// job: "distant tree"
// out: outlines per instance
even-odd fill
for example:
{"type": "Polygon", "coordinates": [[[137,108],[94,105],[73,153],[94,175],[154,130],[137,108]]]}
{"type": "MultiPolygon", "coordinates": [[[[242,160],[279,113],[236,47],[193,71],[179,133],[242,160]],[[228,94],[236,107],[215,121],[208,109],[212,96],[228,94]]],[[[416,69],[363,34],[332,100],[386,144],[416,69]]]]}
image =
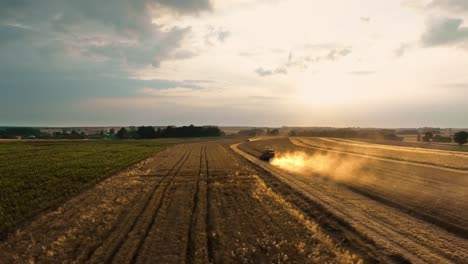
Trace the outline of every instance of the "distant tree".
{"type": "Polygon", "coordinates": [[[71,138],[72,138],[76,139],[80,137],[80,135],[76,130],[72,130],[69,136],[71,138]]]}
{"type": "Polygon", "coordinates": [[[149,139],[156,138],[156,132],[154,128],[155,127],[149,126],[141,126],[137,128],[137,133],[139,137],[140,138],[145,139],[149,139]]]}
{"type": "Polygon", "coordinates": [[[109,131],[108,135],[111,137],[113,137],[115,134],[115,129],[113,128],[112,127],[109,131]]]}
{"type": "Polygon", "coordinates": [[[273,136],[278,136],[279,134],[279,129],[271,129],[273,130],[268,130],[267,133],[268,135],[273,136]]]}
{"type": "Polygon", "coordinates": [[[420,142],[421,140],[421,136],[418,132],[417,137],[417,141],[420,142]]]}
{"type": "Polygon", "coordinates": [[[452,138],[450,137],[439,135],[435,135],[433,139],[434,142],[451,142],[452,140],[452,138]]]}
{"type": "Polygon", "coordinates": [[[453,137],[454,141],[459,144],[460,147],[465,144],[467,143],[468,139],[468,132],[464,131],[460,131],[460,132],[455,133],[453,137]]]}
{"type": "Polygon", "coordinates": [[[297,132],[295,130],[291,130],[288,135],[292,137],[293,137],[297,136],[297,132]]]}
{"type": "Polygon", "coordinates": [[[80,137],[83,139],[87,137],[87,135],[83,130],[80,134],[80,137]]]}
{"type": "Polygon", "coordinates": [[[265,131],[262,129],[255,128],[253,129],[242,130],[238,131],[238,134],[244,136],[260,136],[265,134],[265,131]]]}
{"type": "Polygon", "coordinates": [[[389,140],[400,141],[404,138],[400,137],[397,136],[397,135],[393,133],[388,133],[390,134],[386,134],[383,136],[385,140],[389,140]]]}
{"type": "Polygon", "coordinates": [[[129,133],[126,128],[122,127],[117,133],[117,135],[116,133],[117,138],[122,139],[128,139],[129,137],[129,133]]]}
{"type": "Polygon", "coordinates": [[[40,133],[41,133],[39,129],[27,127],[8,127],[10,128],[6,128],[2,133],[6,138],[14,138],[18,136],[27,137],[32,136],[36,137],[40,135],[40,133]]]}
{"type": "Polygon", "coordinates": [[[162,133],[163,133],[161,128],[159,126],[156,131],[156,137],[162,137],[162,133]]]}
{"type": "Polygon", "coordinates": [[[422,140],[425,142],[429,142],[431,141],[433,137],[433,133],[431,132],[426,132],[424,136],[423,135],[422,140]]]}

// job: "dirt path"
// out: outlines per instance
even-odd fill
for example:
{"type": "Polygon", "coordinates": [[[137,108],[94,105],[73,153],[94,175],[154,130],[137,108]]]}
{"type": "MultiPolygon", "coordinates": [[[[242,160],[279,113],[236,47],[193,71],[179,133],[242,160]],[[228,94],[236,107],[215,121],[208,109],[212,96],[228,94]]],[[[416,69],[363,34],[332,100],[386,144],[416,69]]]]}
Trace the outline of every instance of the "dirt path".
{"type": "Polygon", "coordinates": [[[468,257],[468,241],[452,234],[436,226],[413,217],[393,207],[388,206],[361,194],[354,192],[339,184],[321,177],[305,177],[287,173],[267,163],[259,161],[255,156],[250,155],[233,145],[232,149],[253,163],[274,175],[282,182],[321,206],[343,221],[349,224],[351,228],[366,236],[384,250],[402,256],[413,263],[463,263],[468,257]]]}
{"type": "Polygon", "coordinates": [[[218,142],[205,142],[174,146],[117,175],[109,178],[71,199],[55,210],[44,213],[12,234],[4,241],[0,241],[0,263],[216,263],[282,263],[286,262],[307,263],[355,263],[360,259],[341,249],[314,223],[280,197],[267,188],[257,175],[257,171],[243,159],[218,142]]]}

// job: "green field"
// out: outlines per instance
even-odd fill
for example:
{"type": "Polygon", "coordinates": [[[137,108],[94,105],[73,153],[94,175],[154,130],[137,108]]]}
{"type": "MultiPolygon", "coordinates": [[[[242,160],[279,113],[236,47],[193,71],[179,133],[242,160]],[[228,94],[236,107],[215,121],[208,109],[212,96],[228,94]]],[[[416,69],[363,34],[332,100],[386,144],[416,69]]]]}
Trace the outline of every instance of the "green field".
{"type": "Polygon", "coordinates": [[[0,142],[0,235],[5,233],[16,225],[29,219],[43,210],[57,205],[81,190],[94,184],[108,176],[152,154],[162,150],[169,145],[187,141],[193,141],[193,139],[157,139],[155,140],[128,140],[124,141],[112,140],[86,141],[45,141],[23,142],[0,142]]]}

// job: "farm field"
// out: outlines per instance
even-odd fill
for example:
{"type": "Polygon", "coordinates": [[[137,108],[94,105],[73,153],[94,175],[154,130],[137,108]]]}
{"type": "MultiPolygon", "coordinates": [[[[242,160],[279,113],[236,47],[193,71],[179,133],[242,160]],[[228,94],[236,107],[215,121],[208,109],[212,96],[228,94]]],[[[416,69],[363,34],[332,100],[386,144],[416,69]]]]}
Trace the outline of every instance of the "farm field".
{"type": "MultiPolygon", "coordinates": [[[[404,139],[401,141],[396,140],[374,139],[358,138],[342,139],[344,140],[348,140],[366,143],[376,144],[383,145],[388,145],[404,147],[408,147],[428,149],[441,150],[463,152],[468,152],[468,146],[464,145],[460,147],[457,143],[451,142],[427,142],[417,141],[416,139],[412,140],[412,138],[408,139],[406,135],[401,136],[404,139]]],[[[448,136],[450,135],[445,135],[448,136]]]]}
{"type": "Polygon", "coordinates": [[[433,263],[461,263],[468,258],[467,242],[467,218],[468,184],[466,171],[461,171],[415,163],[402,163],[397,160],[387,159],[379,159],[340,152],[327,151],[325,143],[329,142],[306,138],[301,141],[296,139],[281,138],[272,140],[262,140],[242,143],[238,147],[238,152],[250,158],[258,156],[269,145],[277,150],[277,161],[273,160],[271,164],[254,160],[260,166],[281,178],[286,183],[334,213],[361,233],[364,233],[379,244],[385,245],[399,253],[412,262],[433,263]],[[323,144],[318,148],[305,143],[311,141],[323,144]]]}
{"type": "Polygon", "coordinates": [[[375,144],[351,140],[334,138],[317,138],[307,137],[299,138],[292,138],[296,142],[300,142],[309,146],[310,147],[321,148],[325,150],[331,150],[344,152],[352,154],[361,154],[375,157],[419,163],[427,164],[468,171],[468,153],[459,151],[447,151],[436,149],[427,149],[411,147],[379,144],[375,144]]]}
{"type": "MultiPolygon", "coordinates": [[[[139,148],[146,158],[129,167],[124,165],[111,177],[102,176],[101,180],[89,181],[94,187],[86,188],[57,207],[41,213],[30,221],[23,224],[0,241],[0,263],[252,263],[463,263],[468,257],[467,242],[467,171],[413,161],[404,161],[361,154],[355,152],[335,151],[310,144],[311,138],[265,138],[257,141],[242,141],[238,139],[191,142],[185,141],[173,146],[165,147],[176,142],[158,141],[136,141],[141,146],[121,146],[121,151],[134,153],[139,148]],[[270,163],[257,159],[266,146],[274,147],[277,155],[270,163]]],[[[96,172],[89,171],[89,175],[104,175],[96,172]]]]}
{"type": "Polygon", "coordinates": [[[275,180],[270,175],[256,169],[226,146],[217,141],[175,145],[101,182],[69,200],[55,210],[43,213],[30,223],[20,228],[0,243],[1,259],[13,262],[56,263],[70,262],[101,263],[234,263],[283,263],[287,262],[306,263],[357,263],[364,259],[385,258],[365,251],[355,253],[350,245],[341,246],[335,241],[342,241],[344,237],[338,232],[331,236],[299,210],[268,187],[275,180]]]}
{"type": "Polygon", "coordinates": [[[68,197],[114,173],[146,157],[159,151],[172,144],[193,139],[162,139],[158,140],[126,141],[84,141],[80,140],[72,141],[68,140],[54,141],[20,141],[0,142],[0,235],[17,224],[23,222],[43,210],[58,204],[68,197]]]}

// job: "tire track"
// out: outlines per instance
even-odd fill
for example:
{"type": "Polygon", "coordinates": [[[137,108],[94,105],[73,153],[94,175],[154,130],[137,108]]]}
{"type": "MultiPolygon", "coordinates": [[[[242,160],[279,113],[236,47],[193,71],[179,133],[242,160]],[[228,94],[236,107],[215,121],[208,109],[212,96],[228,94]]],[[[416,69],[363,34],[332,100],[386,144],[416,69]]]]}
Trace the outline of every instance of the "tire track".
{"type": "MultiPolygon", "coordinates": [[[[201,179],[202,175],[206,175],[206,166],[204,165],[205,161],[204,162],[205,157],[204,156],[206,152],[206,146],[202,146],[200,150],[199,171],[196,180],[196,184],[195,191],[193,197],[193,205],[191,211],[191,216],[187,242],[186,251],[185,263],[192,263],[196,262],[195,259],[198,247],[197,232],[197,227],[199,223],[198,218],[200,211],[200,191],[201,179]]],[[[206,245],[203,247],[206,248],[206,245]]]]}
{"type": "Polygon", "coordinates": [[[212,196],[211,192],[210,181],[211,181],[210,177],[210,173],[208,157],[207,153],[205,148],[204,157],[205,164],[206,170],[206,206],[205,223],[205,227],[207,250],[208,263],[214,263],[214,255],[212,235],[213,229],[214,227],[212,222],[210,213],[211,205],[211,196],[212,196]]]}
{"type": "Polygon", "coordinates": [[[169,180],[168,184],[165,185],[161,195],[161,197],[158,202],[157,206],[151,215],[151,222],[149,226],[145,229],[144,236],[140,239],[136,249],[133,254],[131,259],[131,263],[135,263],[139,255],[142,246],[146,240],[150,231],[154,225],[156,221],[157,216],[160,210],[163,203],[163,201],[166,197],[166,194],[169,187],[173,182],[174,179],[178,174],[180,170],[188,159],[192,151],[192,147],[188,151],[188,153],[183,160],[181,164],[176,170],[172,176],[169,180]]]}
{"type": "Polygon", "coordinates": [[[126,214],[124,219],[117,224],[114,228],[109,231],[109,234],[102,244],[98,247],[90,252],[88,255],[87,261],[94,263],[110,263],[121,248],[130,235],[135,229],[142,215],[147,211],[149,206],[156,195],[158,189],[176,168],[177,172],[178,172],[190,155],[191,149],[187,149],[176,163],[172,166],[164,177],[151,189],[150,194],[143,199],[143,198],[135,204],[135,210],[132,210],[126,214]]]}

